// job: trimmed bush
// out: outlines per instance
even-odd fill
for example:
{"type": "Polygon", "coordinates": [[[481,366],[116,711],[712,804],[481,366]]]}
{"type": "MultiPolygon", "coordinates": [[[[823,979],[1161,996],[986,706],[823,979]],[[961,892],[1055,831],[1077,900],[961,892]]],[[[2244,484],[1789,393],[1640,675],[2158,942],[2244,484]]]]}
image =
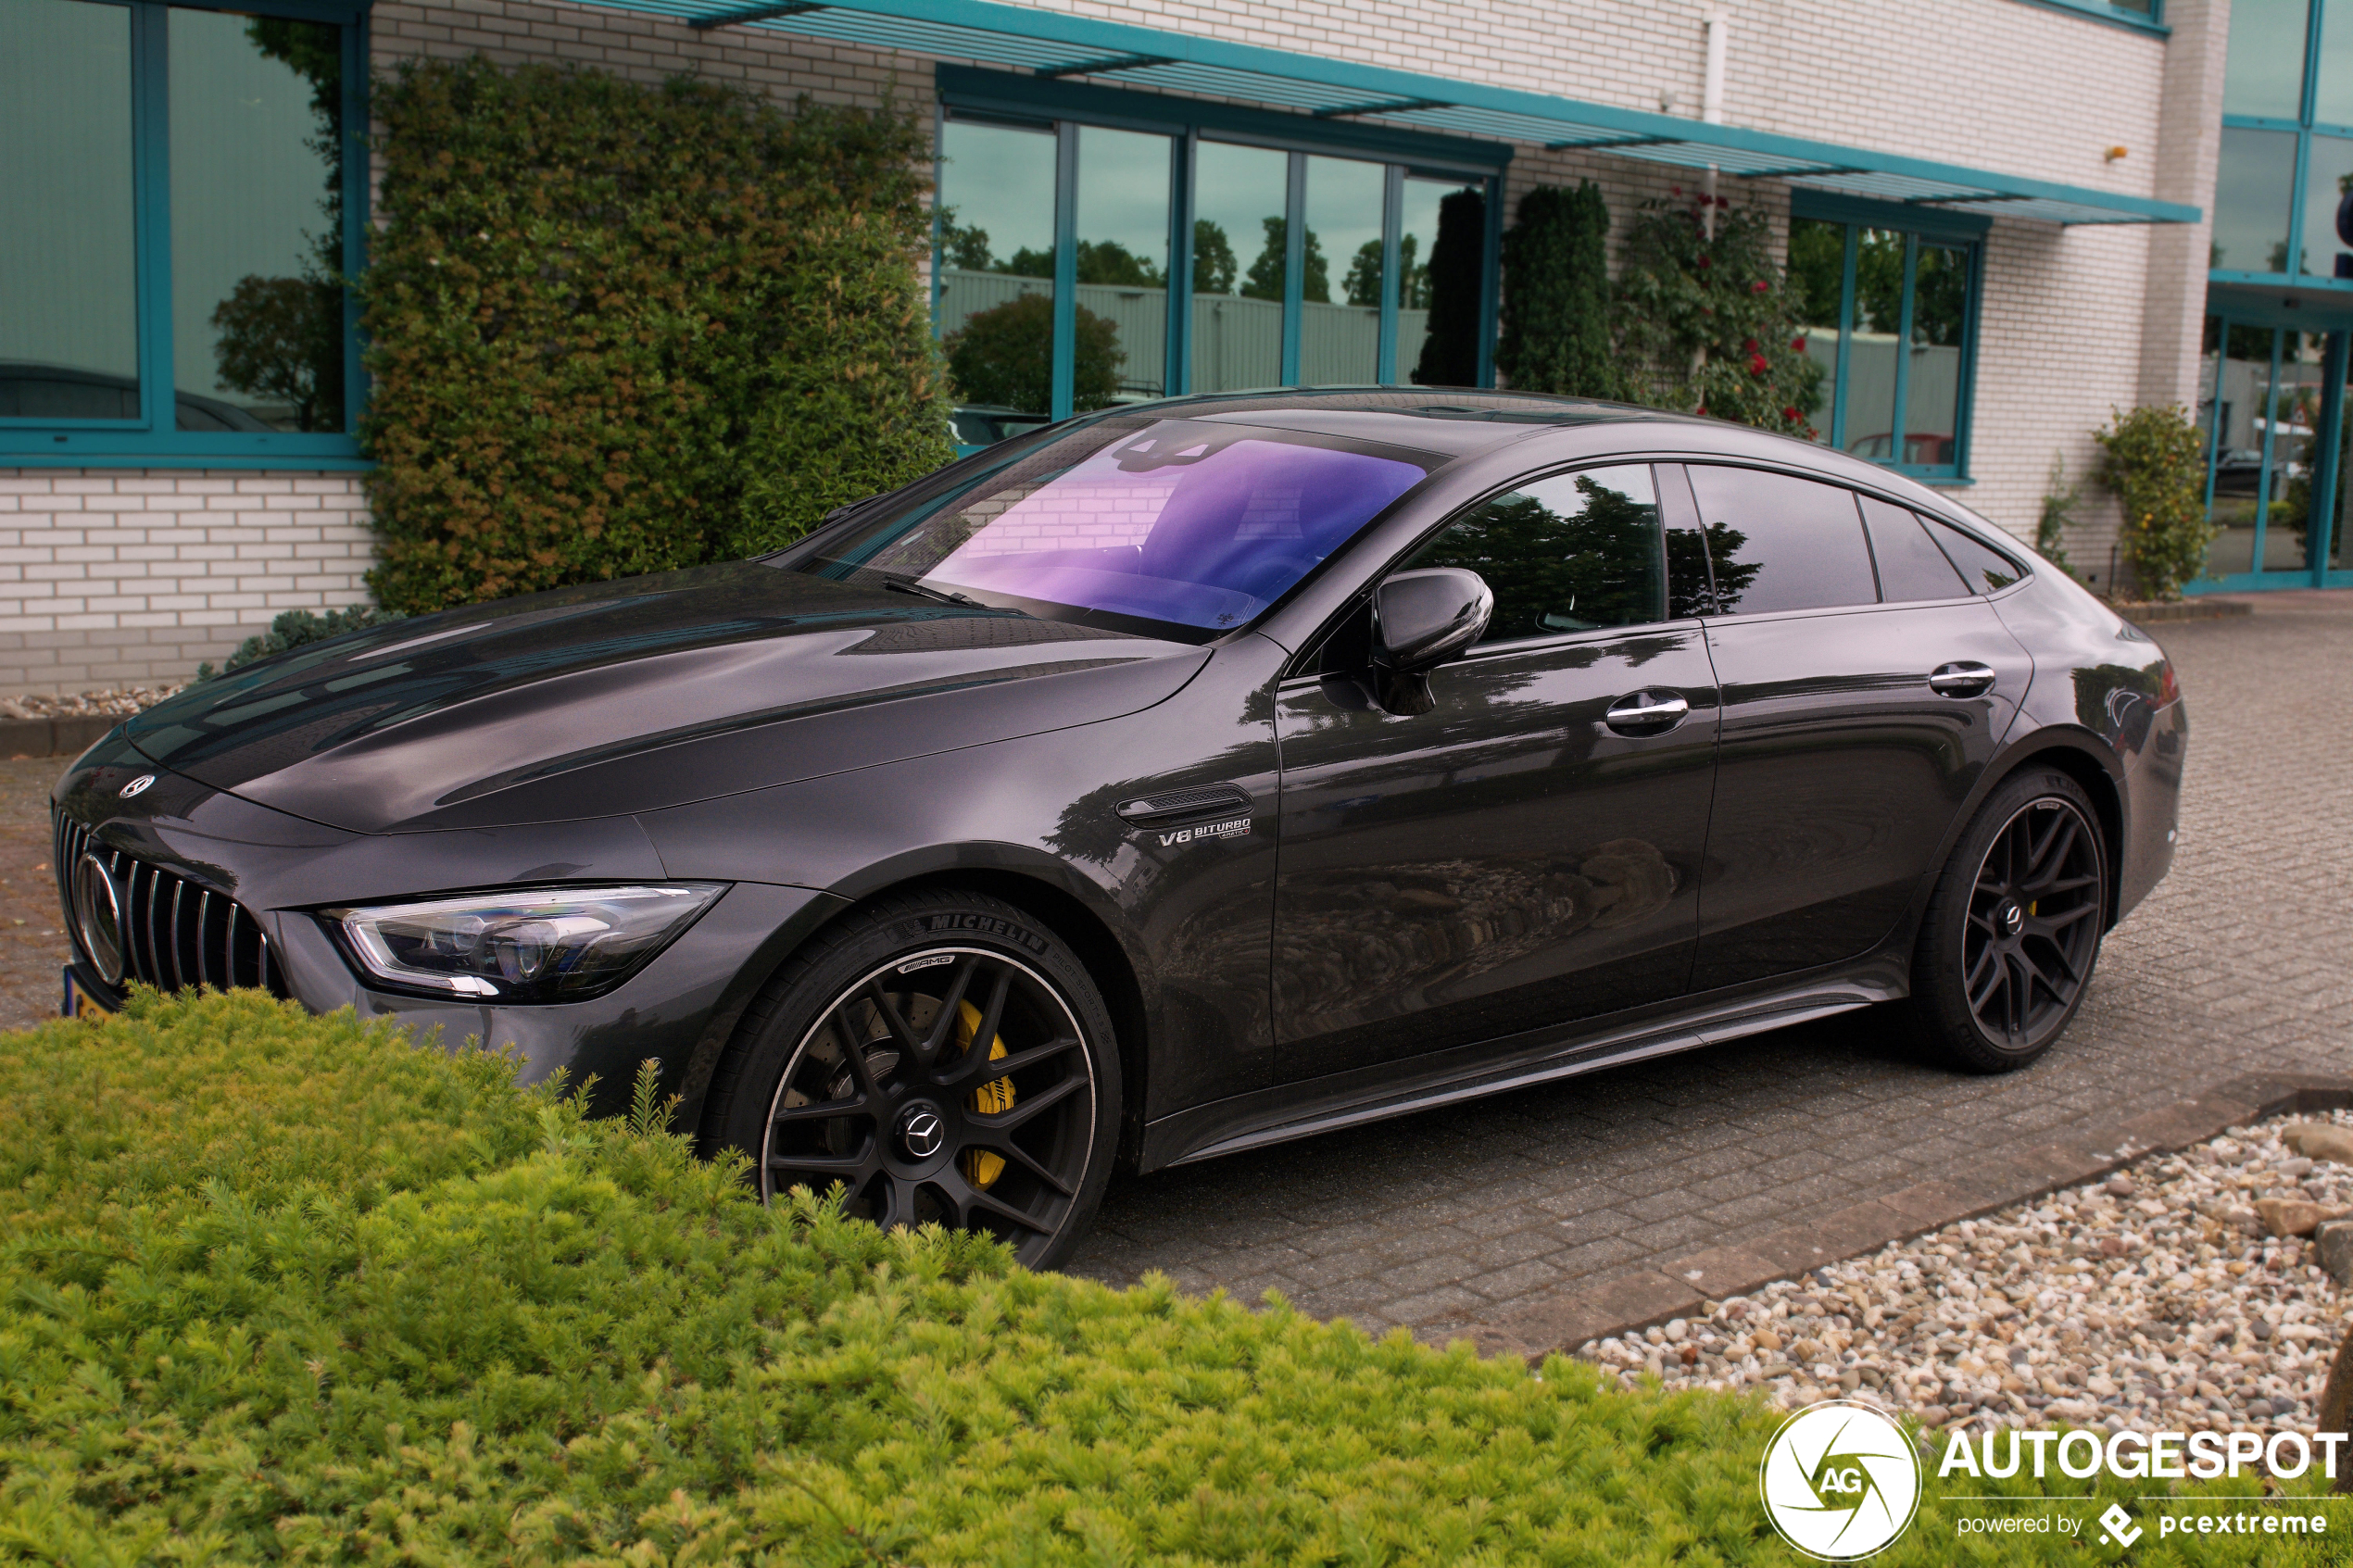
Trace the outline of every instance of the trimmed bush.
{"type": "Polygon", "coordinates": [[[1540,185],[1522,197],[1517,221],[1503,237],[1504,298],[1495,359],[1515,390],[1609,398],[1621,391],[1611,326],[1611,284],[1607,271],[1608,209],[1599,186],[1587,180],[1573,189],[1540,185]]]}
{"type": "Polygon", "coordinates": [[[2104,452],[2100,479],[2122,502],[2121,552],[2133,571],[2136,590],[2150,600],[2179,599],[2183,585],[2203,573],[2206,553],[2217,531],[2209,522],[2204,502],[2205,439],[2183,406],[2150,406],[2113,411],[2112,424],[2093,433],[2104,452]]]}
{"type": "MultiPolygon", "coordinates": [[[[0,1037],[0,1562],[58,1563],[1544,1563],[1788,1562],[1756,1503],[1756,1459],[1777,1419],[1753,1399],[1604,1390],[1592,1368],[1554,1357],[1541,1372],[1308,1321],[1271,1297],[1265,1310],[1021,1272],[998,1245],[933,1231],[886,1236],[809,1198],[766,1209],[749,1198],[738,1165],[698,1161],[642,1079],[628,1117],[597,1122],[548,1090],[518,1091],[507,1059],[414,1048],[402,1035],[244,994],[192,999],[137,996],[122,1017],[0,1037]]],[[[1955,1539],[1952,1506],[1932,1499],[1885,1563],[2080,1559],[2068,1537],[1955,1539]]],[[[2153,1529],[2139,1562],[2286,1561],[2280,1539],[2157,1543],[2153,1529]]],[[[2017,1482],[1969,1481],[1965,1490],[2025,1495],[2017,1482]]]]}
{"type": "Polygon", "coordinates": [[[947,383],[916,269],[928,243],[923,132],[909,116],[802,106],[789,118],[744,92],[687,80],[645,89],[600,73],[530,66],[509,74],[480,60],[405,65],[372,98],[383,132],[378,232],[361,287],[372,393],[362,433],[378,463],[369,488],[382,540],[371,583],[385,608],[414,611],[737,557],[787,542],[833,508],[916,477],[952,458],[947,383]]]}

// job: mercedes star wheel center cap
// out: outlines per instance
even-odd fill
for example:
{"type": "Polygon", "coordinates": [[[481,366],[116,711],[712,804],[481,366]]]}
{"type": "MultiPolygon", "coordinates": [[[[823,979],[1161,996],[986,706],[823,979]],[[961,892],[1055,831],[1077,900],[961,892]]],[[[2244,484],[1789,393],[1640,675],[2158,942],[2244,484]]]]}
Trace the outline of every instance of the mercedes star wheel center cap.
{"type": "Polygon", "coordinates": [[[2024,923],[2024,911],[2014,902],[2006,902],[2001,909],[1999,918],[2005,935],[2016,936],[2024,923]]]}
{"type": "Polygon", "coordinates": [[[124,977],[124,947],[120,896],[108,870],[94,854],[84,853],[75,864],[72,879],[72,894],[76,922],[82,944],[100,977],[108,985],[120,985],[124,977]]]}
{"type": "Polygon", "coordinates": [[[899,1129],[900,1140],[907,1156],[916,1160],[926,1160],[937,1153],[945,1142],[946,1129],[944,1120],[937,1110],[927,1104],[917,1104],[907,1109],[901,1115],[899,1129]]]}

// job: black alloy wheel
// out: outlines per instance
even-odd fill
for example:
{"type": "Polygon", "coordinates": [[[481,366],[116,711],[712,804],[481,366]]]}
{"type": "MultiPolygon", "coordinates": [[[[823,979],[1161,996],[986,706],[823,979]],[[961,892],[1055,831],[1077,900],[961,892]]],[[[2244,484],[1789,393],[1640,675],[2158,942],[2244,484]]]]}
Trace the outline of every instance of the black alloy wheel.
{"type": "Polygon", "coordinates": [[[739,1047],[714,1085],[716,1132],[752,1157],[758,1191],[768,1200],[801,1186],[823,1196],[840,1186],[845,1212],[887,1229],[936,1224],[996,1236],[1032,1268],[1059,1262],[1099,1203],[1114,1150],[1119,1089],[1107,1015],[1074,955],[1034,920],[991,898],[950,894],[882,905],[853,919],[788,963],[738,1028],[739,1047]]]}
{"type": "Polygon", "coordinates": [[[2012,1071],[2035,1060],[2058,1037],[2080,1007],[2095,967],[2107,919],[2107,859],[2104,843],[2082,788],[2062,774],[2037,770],[2006,784],[1979,813],[1942,875],[1923,925],[1914,972],[1913,1016],[1929,1041],[1964,1068],[1987,1073],[2012,1071]]]}

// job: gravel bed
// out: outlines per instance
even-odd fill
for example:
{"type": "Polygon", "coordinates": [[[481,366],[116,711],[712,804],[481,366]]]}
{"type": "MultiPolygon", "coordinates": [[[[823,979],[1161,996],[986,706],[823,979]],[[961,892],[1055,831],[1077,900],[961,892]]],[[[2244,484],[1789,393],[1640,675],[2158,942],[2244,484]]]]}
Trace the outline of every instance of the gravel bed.
{"type": "Polygon", "coordinates": [[[1788,1409],[1855,1390],[1934,1427],[1969,1421],[2169,1431],[2197,1427],[2309,1428],[2338,1336],[2338,1286],[2317,1264],[2311,1241],[2265,1235],[2254,1203],[2269,1197],[2341,1206],[2353,1201],[2353,1168],[2296,1156],[2279,1136],[2297,1122],[2330,1122],[2353,1129],[2353,1111],[2236,1127],[2208,1144],[2145,1160],[2114,1177],[2052,1195],[1706,1306],[1705,1316],[1586,1344],[1579,1353],[1631,1381],[1647,1374],[1673,1387],[1759,1388],[1788,1409]]]}
{"type": "Polygon", "coordinates": [[[35,694],[0,699],[0,718],[21,720],[94,716],[128,717],[159,702],[183,688],[176,684],[156,687],[121,687],[59,696],[35,694]]]}

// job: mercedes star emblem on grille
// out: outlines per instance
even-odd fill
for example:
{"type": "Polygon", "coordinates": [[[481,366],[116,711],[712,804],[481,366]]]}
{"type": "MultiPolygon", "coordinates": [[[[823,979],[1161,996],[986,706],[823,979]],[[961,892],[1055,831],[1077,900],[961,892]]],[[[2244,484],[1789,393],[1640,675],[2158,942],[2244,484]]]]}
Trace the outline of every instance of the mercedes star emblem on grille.
{"type": "Polygon", "coordinates": [[[85,852],[74,865],[72,883],[73,908],[82,942],[100,977],[109,985],[120,985],[125,972],[125,950],[120,894],[107,867],[94,855],[85,852]]]}
{"type": "Polygon", "coordinates": [[[119,798],[129,799],[141,794],[150,787],[156,781],[156,776],[150,772],[134,778],[126,784],[119,792],[119,798]]]}

